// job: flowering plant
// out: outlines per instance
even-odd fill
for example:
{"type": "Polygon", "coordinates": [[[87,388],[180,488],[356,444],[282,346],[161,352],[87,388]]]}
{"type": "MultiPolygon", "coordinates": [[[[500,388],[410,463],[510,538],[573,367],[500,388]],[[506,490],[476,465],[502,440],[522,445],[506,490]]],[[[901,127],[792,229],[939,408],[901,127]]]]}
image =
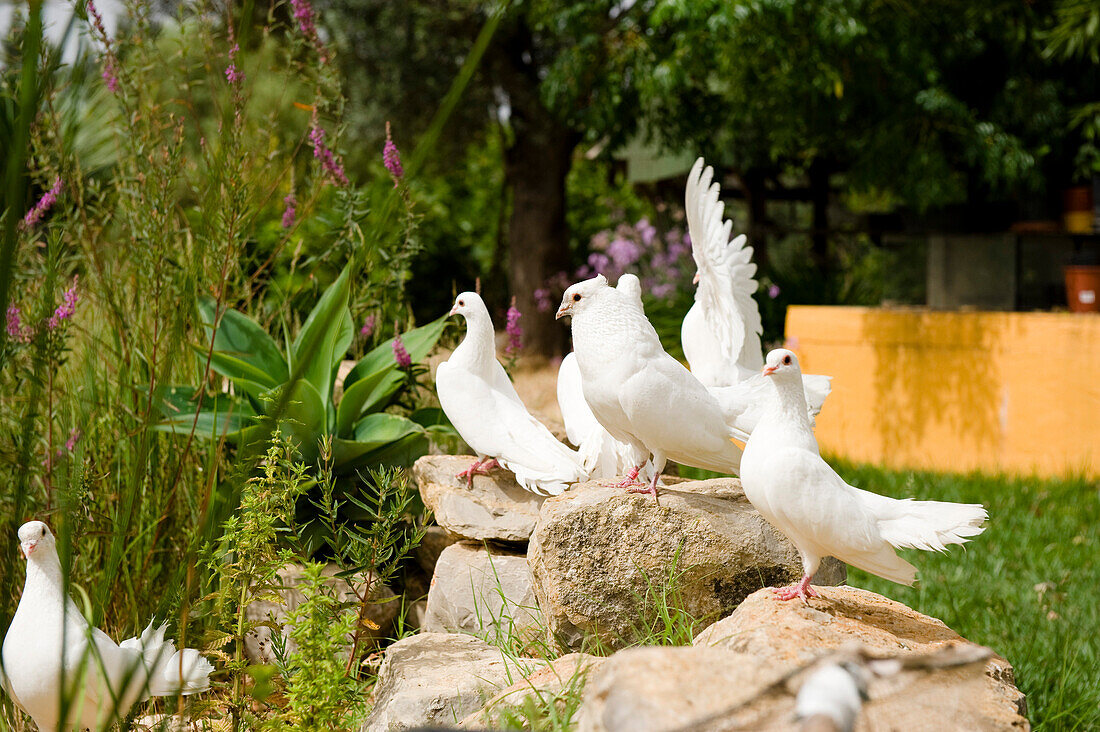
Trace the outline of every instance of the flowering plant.
{"type": "Polygon", "coordinates": [[[232,388],[208,398],[199,388],[184,386],[162,387],[155,396],[163,417],[157,430],[194,435],[196,439],[225,440],[247,449],[264,449],[263,441],[271,430],[264,420],[278,420],[280,429],[292,439],[305,463],[317,461],[322,440],[331,439],[331,469],[344,474],[362,467],[409,464],[427,451],[429,436],[453,434],[437,407],[416,409],[408,397],[428,370],[418,363],[429,353],[445,329],[445,317],[399,335],[375,347],[354,365],[344,378],[342,396],[336,396],[337,368],[353,342],[355,330],[349,306],[350,266],[329,286],[283,354],[273,338],[258,324],[235,309],[226,309],[219,318],[214,300],[201,297],[197,306],[205,327],[206,343],[193,346],[200,359],[210,358],[210,368],[227,379],[232,388]],[[278,405],[286,405],[278,415],[278,405]]]}

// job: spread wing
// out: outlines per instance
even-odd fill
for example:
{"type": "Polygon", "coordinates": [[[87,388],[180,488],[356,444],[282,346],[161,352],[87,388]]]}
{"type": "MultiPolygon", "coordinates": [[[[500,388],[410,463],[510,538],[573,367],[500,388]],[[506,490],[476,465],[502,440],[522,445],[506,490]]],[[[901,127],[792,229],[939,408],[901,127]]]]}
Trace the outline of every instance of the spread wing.
{"type": "Polygon", "coordinates": [[[756,266],[751,260],[753,249],[747,245],[743,234],[730,241],[732,221],[723,218],[724,204],[719,199],[720,186],[713,182],[713,170],[699,157],[689,174],[685,194],[685,203],[693,256],[696,262],[699,280],[692,312],[697,311],[694,325],[685,318],[682,337],[684,352],[692,369],[706,385],[726,386],[739,380],[738,369],[756,371],[764,365],[760,340],[762,321],[753,295],[758,287],[755,278],[756,266]]]}

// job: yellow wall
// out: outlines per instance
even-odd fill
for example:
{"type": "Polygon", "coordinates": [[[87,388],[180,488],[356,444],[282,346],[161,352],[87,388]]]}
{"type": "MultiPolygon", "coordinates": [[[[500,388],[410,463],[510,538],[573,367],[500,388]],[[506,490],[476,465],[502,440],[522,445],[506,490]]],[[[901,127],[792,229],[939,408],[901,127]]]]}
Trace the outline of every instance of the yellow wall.
{"type": "Polygon", "coordinates": [[[1053,475],[1073,473],[1100,474],[1100,316],[1064,313],[940,312],[827,306],[794,306],[788,309],[786,331],[789,347],[798,352],[804,373],[833,375],[832,390],[817,421],[817,436],[823,451],[853,459],[892,466],[954,471],[1020,472],[1053,475]]]}

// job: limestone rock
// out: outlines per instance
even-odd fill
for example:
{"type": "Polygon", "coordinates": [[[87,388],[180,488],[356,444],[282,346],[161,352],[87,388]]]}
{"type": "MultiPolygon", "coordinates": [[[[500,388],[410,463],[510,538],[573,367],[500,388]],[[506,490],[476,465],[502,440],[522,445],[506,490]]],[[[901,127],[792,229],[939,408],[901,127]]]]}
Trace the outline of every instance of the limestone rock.
{"type": "MultiPolygon", "coordinates": [[[[575,719],[578,732],[650,732],[695,729],[709,716],[756,698],[761,692],[783,677],[783,667],[753,656],[722,648],[700,647],[650,647],[629,648],[615,653],[590,677],[585,689],[583,703],[575,719]]],[[[730,729],[766,729],[766,715],[734,716],[737,724],[748,721],[752,726],[735,727],[731,724],[730,729]]],[[[771,707],[767,711],[779,711],[778,729],[792,729],[793,696],[787,703],[786,714],[771,707]]]]}
{"type": "MultiPolygon", "coordinates": [[[[287,564],[277,573],[284,588],[277,593],[283,598],[282,604],[261,599],[253,602],[246,608],[246,619],[256,622],[272,619],[279,623],[285,623],[289,614],[301,604],[306,597],[297,587],[304,581],[304,567],[296,564],[287,564]]],[[[385,585],[372,581],[370,595],[371,602],[366,617],[379,627],[370,630],[368,635],[376,639],[384,638],[399,609],[400,603],[394,599],[396,595],[385,585]]],[[[248,633],[245,639],[245,655],[251,662],[269,664],[275,662],[271,646],[272,628],[261,626],[248,633]]],[[[321,572],[327,579],[325,584],[335,589],[337,596],[342,600],[355,601],[357,597],[352,585],[346,580],[334,576],[340,571],[336,564],[330,562],[321,572]]],[[[284,627],[283,632],[286,642],[286,653],[296,650],[296,645],[289,637],[288,628],[284,627]]]]}
{"type": "Polygon", "coordinates": [[[497,548],[488,549],[481,544],[462,542],[447,547],[440,555],[432,581],[422,630],[430,632],[468,632],[484,637],[488,632],[490,639],[496,634],[534,637],[539,627],[538,612],[525,555],[497,548]]]}
{"type": "Polygon", "coordinates": [[[433,513],[436,522],[454,536],[477,541],[486,540],[513,542],[526,542],[534,528],[544,497],[535,495],[519,486],[511,473],[503,469],[494,469],[489,476],[475,476],[472,488],[467,488],[464,479],[457,478],[456,474],[468,468],[476,459],[472,456],[429,456],[420,457],[413,467],[413,475],[424,503],[433,513]]]}
{"type": "Polygon", "coordinates": [[[588,677],[600,666],[605,659],[582,653],[572,653],[561,657],[497,694],[480,710],[468,716],[459,727],[468,729],[481,728],[499,729],[503,727],[502,712],[510,708],[524,708],[529,699],[537,704],[562,703],[556,698],[580,694],[588,677]]]}
{"type": "MultiPolygon", "coordinates": [[[[781,602],[774,599],[769,590],[758,591],[744,601],[732,615],[710,626],[696,637],[694,646],[704,648],[722,648],[763,658],[791,669],[856,641],[867,651],[879,657],[932,652],[956,643],[968,643],[942,622],[874,593],[851,587],[819,588],[820,597],[806,605],[797,601],[781,602]]],[[[981,674],[965,667],[909,676],[900,690],[876,697],[876,685],[871,685],[871,702],[864,706],[860,729],[1027,729],[1025,696],[1015,687],[1012,666],[1004,659],[994,655],[981,674]]]]}
{"type": "Polygon", "coordinates": [[[375,703],[362,732],[386,732],[411,729],[423,725],[454,726],[479,709],[495,694],[546,665],[545,661],[533,659],[508,659],[496,648],[472,636],[449,633],[422,633],[394,643],[386,650],[375,689],[375,703]]]}
{"type": "Polygon", "coordinates": [[[414,551],[417,563],[429,577],[434,576],[435,565],[444,549],[460,540],[440,526],[427,526],[422,539],[414,551]]]}
{"type": "MultiPolygon", "coordinates": [[[[527,552],[537,599],[552,634],[569,649],[580,649],[586,638],[597,636],[611,647],[620,647],[637,633],[639,623],[655,617],[655,598],[672,583],[680,597],[669,597],[696,620],[698,629],[728,613],[757,588],[792,582],[802,574],[798,553],[747,501],[736,478],[681,482],[662,491],[659,506],[650,498],[592,482],[581,484],[545,502],[527,552]]],[[[834,584],[845,580],[844,565],[828,559],[816,578],[819,584],[834,584]]]]}

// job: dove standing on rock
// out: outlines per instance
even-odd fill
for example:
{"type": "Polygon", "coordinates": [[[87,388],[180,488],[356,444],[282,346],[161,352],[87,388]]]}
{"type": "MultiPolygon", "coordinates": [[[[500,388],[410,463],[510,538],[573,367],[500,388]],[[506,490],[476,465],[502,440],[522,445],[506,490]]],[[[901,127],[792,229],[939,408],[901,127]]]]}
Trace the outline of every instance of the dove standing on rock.
{"type": "Polygon", "coordinates": [[[895,554],[896,547],[944,551],[947,544],[962,544],[982,532],[987,513],[981,505],[892,499],[850,486],[821,458],[808,416],[799,365],[795,353],[781,348],[769,353],[762,373],[772,379],[777,395],[749,437],[741,463],[741,482],[747,498],[764,517],[791,540],[802,556],[804,573],[800,584],[776,590],[782,600],[817,596],[809,584],[823,557],[832,556],[860,569],[900,584],[913,585],[917,568],[895,554]]]}
{"type": "Polygon", "coordinates": [[[618,441],[599,424],[584,398],[581,383],[581,376],[575,353],[570,352],[563,360],[559,368],[557,380],[557,397],[568,440],[576,445],[589,479],[605,479],[627,474],[646,460],[629,444],[618,441]]]}
{"type": "MultiPolygon", "coordinates": [[[[762,405],[768,400],[758,398],[760,394],[771,394],[760,373],[764,361],[761,343],[762,322],[758,306],[753,296],[758,287],[755,277],[757,267],[751,260],[753,249],[747,245],[745,234],[730,240],[732,221],[724,218],[724,203],[719,199],[720,185],[713,181],[714,170],[699,157],[690,171],[685,190],[685,207],[694,260],[697,268],[695,301],[682,322],[681,343],[691,371],[705,386],[716,388],[742,386],[729,392],[714,392],[721,402],[742,401],[754,405],[762,405]]],[[[803,379],[808,405],[813,415],[818,413],[830,391],[830,376],[804,375],[803,379]]],[[[738,427],[749,433],[759,417],[758,411],[751,409],[741,417],[738,427]]]]}
{"type": "Polygon", "coordinates": [[[563,444],[540,422],[529,413],[496,356],[493,324],[486,307],[478,293],[465,292],[458,295],[449,315],[461,315],[466,319],[467,334],[447,361],[440,364],[436,373],[436,387],[441,406],[459,434],[477,453],[478,461],[457,477],[465,477],[470,485],[475,474],[485,474],[493,467],[500,465],[514,473],[519,484],[531,492],[546,495],[560,494],[570,484],[588,477],[578,454],[563,444]]]}
{"type": "MultiPolygon", "coordinates": [[[[685,367],[665,352],[632,287],[610,288],[602,275],[573,285],[566,290],[556,318],[571,315],[574,350],[580,371],[584,398],[597,420],[616,440],[629,444],[642,455],[652,455],[654,473],[649,487],[630,490],[657,495],[656,484],[667,460],[721,472],[737,471],[742,449],[729,438],[739,435],[727,424],[719,402],[685,367]]],[[[634,482],[630,477],[620,485],[625,487],[634,482]]]]}
{"type": "Polygon", "coordinates": [[[3,686],[18,707],[31,716],[41,731],[102,728],[125,716],[133,704],[152,696],[188,695],[207,690],[213,666],[194,649],[176,650],[173,642],[164,640],[165,626],[154,629],[151,623],[140,636],[117,644],[104,633],[90,625],[66,593],[54,536],[45,523],[32,520],[19,528],[18,537],[27,567],[26,581],[19,605],[7,632],[2,648],[3,686]]]}

